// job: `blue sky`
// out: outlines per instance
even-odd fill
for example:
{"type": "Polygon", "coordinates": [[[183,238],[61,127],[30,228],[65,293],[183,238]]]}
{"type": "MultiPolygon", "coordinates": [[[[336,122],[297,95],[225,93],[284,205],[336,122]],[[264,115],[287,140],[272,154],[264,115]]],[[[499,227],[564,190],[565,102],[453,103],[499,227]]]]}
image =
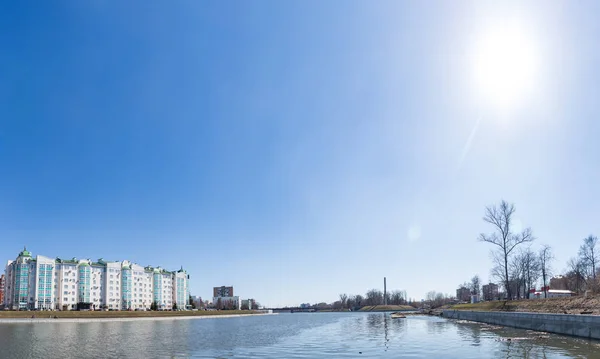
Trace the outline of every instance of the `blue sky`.
{"type": "Polygon", "coordinates": [[[271,1],[89,2],[66,1],[52,4],[3,3],[0,13],[0,226],[0,259],[13,259],[24,244],[36,255],[127,260],[190,271],[192,294],[209,298],[213,285],[234,285],[237,294],[273,306],[336,300],[339,293],[362,294],[388,278],[388,288],[406,290],[410,298],[421,298],[430,290],[450,293],[477,273],[486,281],[490,271],[489,246],[476,240],[480,232],[491,230],[482,220],[485,206],[505,199],[515,204],[521,226],[531,226],[536,237],[535,250],[543,243],[554,247],[558,273],[589,233],[600,234],[600,147],[599,4],[595,2],[463,2],[271,1]],[[491,27],[501,30],[514,20],[522,25],[537,55],[534,87],[515,104],[500,108],[471,81],[477,38],[491,27]]]}

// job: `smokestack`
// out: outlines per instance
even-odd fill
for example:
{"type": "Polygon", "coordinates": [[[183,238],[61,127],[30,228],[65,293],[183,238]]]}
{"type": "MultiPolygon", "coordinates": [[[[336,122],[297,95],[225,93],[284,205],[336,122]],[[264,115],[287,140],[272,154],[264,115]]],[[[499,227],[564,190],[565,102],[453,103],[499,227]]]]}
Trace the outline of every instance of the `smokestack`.
{"type": "Polygon", "coordinates": [[[384,277],[384,305],[387,305],[387,294],[386,281],[386,277],[384,277]]]}

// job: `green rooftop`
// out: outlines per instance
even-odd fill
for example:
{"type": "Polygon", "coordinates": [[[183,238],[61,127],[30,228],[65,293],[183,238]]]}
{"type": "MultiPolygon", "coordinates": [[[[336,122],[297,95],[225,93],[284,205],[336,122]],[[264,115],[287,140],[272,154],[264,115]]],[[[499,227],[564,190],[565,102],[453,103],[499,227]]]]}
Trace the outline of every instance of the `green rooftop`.
{"type": "MultiPolygon", "coordinates": [[[[103,258],[99,258],[96,262],[89,261],[91,262],[80,262],[75,256],[71,259],[63,259],[59,257],[55,257],[55,263],[67,264],[71,264],[83,266],[101,266],[105,267],[109,262],[113,263],[116,261],[112,261],[106,262],[103,258]]],[[[159,267],[146,266],[144,269],[146,273],[164,274],[187,273],[182,267],[176,271],[169,271],[159,267]]],[[[32,257],[31,252],[27,251],[25,246],[23,250],[19,253],[19,257],[32,257]]],[[[132,264],[126,265],[122,265],[122,270],[132,270],[132,264]]],[[[35,261],[35,259],[33,258],[30,260],[35,261]]]]}
{"type": "Polygon", "coordinates": [[[24,246],[24,250],[19,253],[19,256],[24,257],[31,257],[31,253],[25,249],[27,248],[25,247],[24,246]]]}

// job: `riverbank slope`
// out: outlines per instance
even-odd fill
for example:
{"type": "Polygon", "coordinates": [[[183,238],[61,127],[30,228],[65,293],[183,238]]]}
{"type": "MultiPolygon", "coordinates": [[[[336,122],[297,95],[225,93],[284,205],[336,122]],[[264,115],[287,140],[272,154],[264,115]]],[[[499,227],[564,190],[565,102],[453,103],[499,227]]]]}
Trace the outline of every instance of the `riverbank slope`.
{"type": "Polygon", "coordinates": [[[590,295],[588,296],[581,296],[561,298],[535,299],[504,301],[490,301],[471,304],[458,304],[451,307],[454,310],[483,311],[508,312],[552,313],[563,314],[587,314],[600,315],[600,295],[590,295]]]}

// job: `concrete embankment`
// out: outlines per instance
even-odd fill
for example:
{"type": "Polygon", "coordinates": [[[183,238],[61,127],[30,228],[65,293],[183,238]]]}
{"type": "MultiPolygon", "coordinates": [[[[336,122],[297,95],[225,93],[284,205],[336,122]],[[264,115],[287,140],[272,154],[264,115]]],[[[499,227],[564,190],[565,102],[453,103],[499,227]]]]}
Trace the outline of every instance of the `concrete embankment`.
{"type": "Polygon", "coordinates": [[[142,321],[154,321],[177,320],[211,319],[223,318],[246,317],[250,317],[270,315],[276,315],[276,313],[262,313],[258,314],[245,314],[223,315],[210,315],[202,316],[198,315],[194,316],[175,316],[153,317],[130,317],[108,318],[30,318],[0,318],[0,324],[14,324],[21,323],[19,324],[36,323],[81,323],[104,322],[119,322],[142,321]]]}
{"type": "Polygon", "coordinates": [[[473,311],[451,310],[444,310],[442,316],[446,318],[472,321],[524,329],[574,336],[592,339],[600,339],[600,316],[592,315],[552,314],[535,313],[513,312],[495,312],[473,311]]]}

